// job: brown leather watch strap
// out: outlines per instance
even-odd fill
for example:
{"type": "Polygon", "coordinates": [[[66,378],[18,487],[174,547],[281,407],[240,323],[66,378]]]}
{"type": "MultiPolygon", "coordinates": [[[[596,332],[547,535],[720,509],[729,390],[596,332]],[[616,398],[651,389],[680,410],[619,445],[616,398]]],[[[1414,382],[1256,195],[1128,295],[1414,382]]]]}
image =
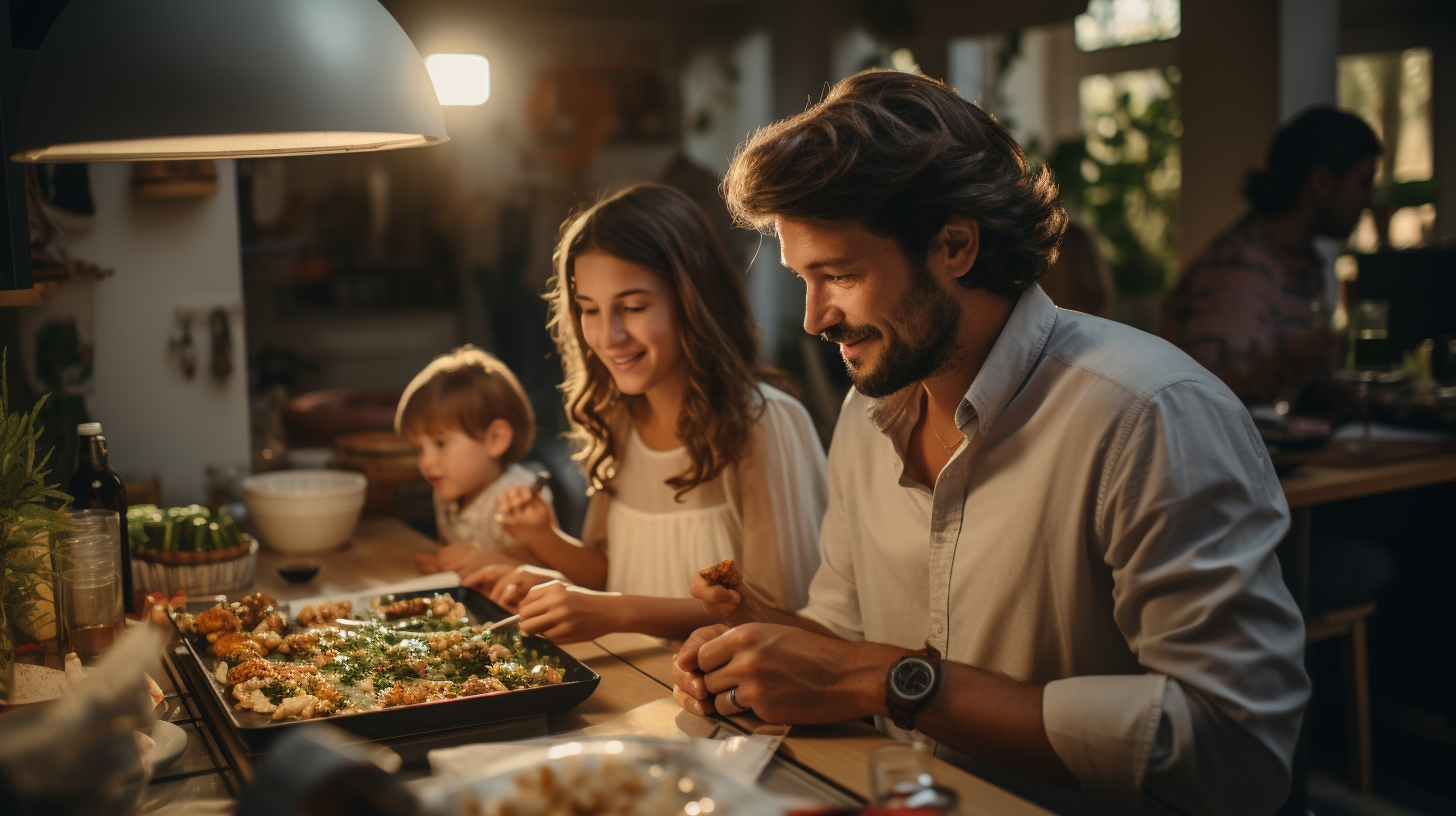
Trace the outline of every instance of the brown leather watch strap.
{"type": "Polygon", "coordinates": [[[935,647],[927,643],[924,648],[906,654],[892,665],[886,676],[886,704],[892,720],[897,727],[906,730],[914,730],[916,716],[929,702],[938,690],[941,674],[941,655],[935,647]],[[916,659],[929,666],[929,688],[914,697],[908,697],[900,693],[895,681],[896,672],[904,668],[923,673],[927,667],[915,663],[916,659]]]}

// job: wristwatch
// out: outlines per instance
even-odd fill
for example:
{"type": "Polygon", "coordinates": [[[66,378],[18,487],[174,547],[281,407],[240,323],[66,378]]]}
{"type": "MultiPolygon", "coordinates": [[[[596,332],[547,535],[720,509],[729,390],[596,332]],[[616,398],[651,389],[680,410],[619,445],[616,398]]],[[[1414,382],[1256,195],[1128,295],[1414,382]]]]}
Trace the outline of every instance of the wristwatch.
{"type": "Polygon", "coordinates": [[[905,655],[892,665],[887,675],[886,685],[887,693],[886,703],[893,723],[902,730],[914,730],[916,715],[926,706],[937,691],[940,680],[940,653],[927,642],[925,648],[905,655]]]}

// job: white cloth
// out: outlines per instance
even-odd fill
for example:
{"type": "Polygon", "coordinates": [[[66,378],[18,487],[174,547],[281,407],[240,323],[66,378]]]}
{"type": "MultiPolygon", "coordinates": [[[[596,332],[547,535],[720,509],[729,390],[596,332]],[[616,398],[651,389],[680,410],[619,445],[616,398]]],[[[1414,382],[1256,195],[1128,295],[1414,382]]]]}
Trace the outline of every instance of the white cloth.
{"type": "MultiPolygon", "coordinates": [[[[534,484],[534,472],[518,463],[510,467],[467,506],[462,508],[459,501],[445,501],[437,493],[433,497],[437,526],[441,538],[446,542],[470,542],[479,547],[503,547],[517,543],[496,518],[498,497],[512,487],[534,484]]],[[[553,500],[549,488],[542,488],[541,496],[548,504],[553,500]]]]}
{"type": "Polygon", "coordinates": [[[1057,309],[1037,286],[1022,295],[955,416],[966,437],[930,491],[903,476],[903,451],[923,407],[918,385],[876,402],[854,392],[845,401],[831,448],[830,508],[822,533],[822,562],[803,613],[847,638],[918,648],[928,640],[950,659],[1031,683],[1046,684],[1042,713],[1055,752],[1087,789],[1135,807],[1159,802],[1188,813],[1270,813],[1282,802],[1309,683],[1302,664],[1304,633],[1300,614],[1284,584],[1274,551],[1288,527],[1288,510],[1272,466],[1248,413],[1221,382],[1167,342],[1103,319],[1057,309]]]}
{"type": "Polygon", "coordinates": [[[611,497],[604,491],[594,494],[583,533],[585,543],[604,549],[608,556],[607,589],[628,594],[686,598],[693,573],[731,557],[737,560],[747,585],[771,605],[792,611],[807,601],[809,584],[818,566],[818,532],[827,504],[825,457],[808,414],[797,400],[772,386],[760,385],[763,409],[750,434],[749,447],[742,460],[718,478],[692,489],[679,502],[665,480],[685,471],[689,459],[685,448],[659,452],[647,448],[633,430],[627,429],[611,497]]]}

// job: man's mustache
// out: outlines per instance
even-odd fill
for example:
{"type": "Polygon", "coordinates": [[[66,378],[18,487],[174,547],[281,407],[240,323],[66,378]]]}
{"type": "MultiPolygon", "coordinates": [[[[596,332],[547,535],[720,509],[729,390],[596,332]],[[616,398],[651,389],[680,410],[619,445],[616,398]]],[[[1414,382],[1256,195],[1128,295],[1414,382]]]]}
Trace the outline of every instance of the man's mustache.
{"type": "Polygon", "coordinates": [[[880,337],[882,332],[870,326],[851,326],[841,323],[830,327],[823,331],[820,336],[824,340],[831,343],[848,345],[870,337],[880,337]]]}

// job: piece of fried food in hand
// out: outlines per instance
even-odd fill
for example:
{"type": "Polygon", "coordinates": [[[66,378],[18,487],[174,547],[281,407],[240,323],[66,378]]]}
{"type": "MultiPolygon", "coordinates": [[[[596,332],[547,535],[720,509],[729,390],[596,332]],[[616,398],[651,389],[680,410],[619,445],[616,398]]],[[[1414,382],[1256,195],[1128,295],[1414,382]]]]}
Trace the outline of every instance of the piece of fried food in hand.
{"type": "Polygon", "coordinates": [[[710,585],[722,586],[733,591],[741,583],[742,579],[733,559],[727,559],[712,567],[700,571],[699,575],[705,579],[710,585]]]}

